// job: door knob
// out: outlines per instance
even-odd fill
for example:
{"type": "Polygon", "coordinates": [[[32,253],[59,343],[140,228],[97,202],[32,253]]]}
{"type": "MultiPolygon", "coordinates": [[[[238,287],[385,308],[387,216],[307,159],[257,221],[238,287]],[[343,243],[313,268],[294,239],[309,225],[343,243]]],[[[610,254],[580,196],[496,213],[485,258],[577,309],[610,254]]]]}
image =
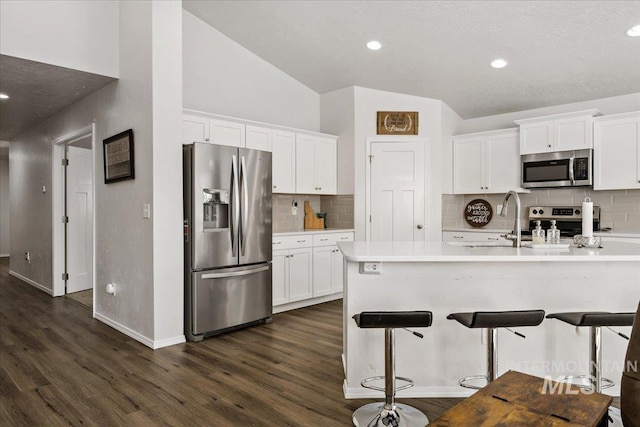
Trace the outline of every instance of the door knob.
{"type": "Polygon", "coordinates": [[[423,226],[421,225],[417,225],[417,229],[421,230],[422,228],[423,230],[423,226]]]}

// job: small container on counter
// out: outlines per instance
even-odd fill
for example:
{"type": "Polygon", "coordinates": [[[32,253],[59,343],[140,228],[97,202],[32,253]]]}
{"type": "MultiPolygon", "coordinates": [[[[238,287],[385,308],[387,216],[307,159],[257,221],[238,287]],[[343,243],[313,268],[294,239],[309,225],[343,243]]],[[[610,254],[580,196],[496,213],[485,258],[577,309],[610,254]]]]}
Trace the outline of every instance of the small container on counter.
{"type": "Polygon", "coordinates": [[[547,243],[550,244],[559,244],[560,242],[560,231],[557,227],[556,224],[556,220],[551,220],[551,226],[549,230],[547,232],[547,243]]]}
{"type": "Polygon", "coordinates": [[[541,227],[541,221],[537,219],[535,228],[532,232],[532,244],[536,245],[539,244],[545,244],[545,232],[541,227]]]}

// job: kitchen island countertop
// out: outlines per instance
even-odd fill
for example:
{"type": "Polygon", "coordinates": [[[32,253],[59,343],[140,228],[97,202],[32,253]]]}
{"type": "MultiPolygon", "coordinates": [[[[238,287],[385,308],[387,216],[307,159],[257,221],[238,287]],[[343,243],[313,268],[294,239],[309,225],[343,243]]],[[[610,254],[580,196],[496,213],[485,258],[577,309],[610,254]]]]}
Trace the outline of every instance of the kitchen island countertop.
{"type": "Polygon", "coordinates": [[[442,262],[479,261],[515,261],[519,262],[560,261],[566,262],[577,261],[601,262],[612,261],[640,261],[640,244],[621,242],[603,242],[603,248],[579,248],[571,243],[568,248],[560,247],[552,249],[534,249],[530,247],[515,248],[506,246],[482,246],[482,244],[465,243],[465,245],[441,242],[357,242],[340,242],[339,246],[347,261],[359,262],[442,262]]]}

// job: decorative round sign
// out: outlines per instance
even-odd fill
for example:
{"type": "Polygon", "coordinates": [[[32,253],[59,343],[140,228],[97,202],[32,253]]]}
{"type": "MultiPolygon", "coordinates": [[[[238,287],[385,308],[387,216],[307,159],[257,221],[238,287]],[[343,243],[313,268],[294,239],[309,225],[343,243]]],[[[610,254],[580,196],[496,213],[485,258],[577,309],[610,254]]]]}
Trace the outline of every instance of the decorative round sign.
{"type": "Polygon", "coordinates": [[[490,203],[482,199],[475,199],[467,204],[463,214],[466,221],[471,227],[482,227],[488,224],[492,220],[493,211],[490,203]]]}

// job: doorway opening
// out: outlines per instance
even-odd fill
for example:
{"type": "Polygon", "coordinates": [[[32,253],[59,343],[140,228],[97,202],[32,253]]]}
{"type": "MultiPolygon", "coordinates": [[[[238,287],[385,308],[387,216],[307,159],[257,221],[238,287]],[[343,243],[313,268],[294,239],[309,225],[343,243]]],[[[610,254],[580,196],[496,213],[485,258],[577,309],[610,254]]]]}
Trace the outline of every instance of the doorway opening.
{"type": "Polygon", "coordinates": [[[64,295],[94,311],[95,259],[95,178],[94,170],[95,158],[95,125],[93,124],[69,134],[55,139],[53,143],[53,278],[54,297],[64,295]]]}

